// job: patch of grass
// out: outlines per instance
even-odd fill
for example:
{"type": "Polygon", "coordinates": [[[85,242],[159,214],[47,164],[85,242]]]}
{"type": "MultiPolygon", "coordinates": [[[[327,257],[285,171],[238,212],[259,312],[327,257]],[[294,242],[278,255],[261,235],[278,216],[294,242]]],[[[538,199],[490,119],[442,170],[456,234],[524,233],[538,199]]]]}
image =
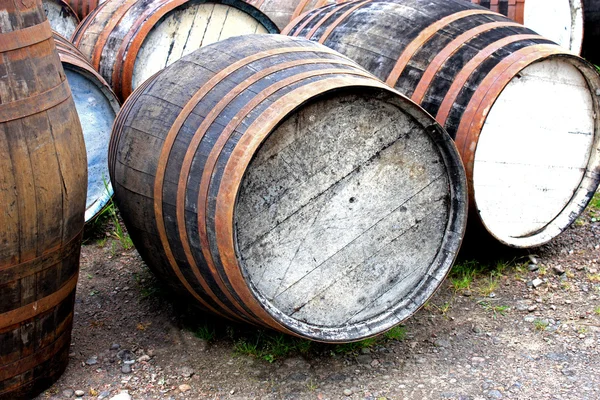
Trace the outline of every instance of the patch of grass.
{"type": "Polygon", "coordinates": [[[597,192],[593,197],[590,203],[590,207],[596,210],[600,211],[600,192],[597,192]]]}
{"type": "Polygon", "coordinates": [[[312,342],[306,340],[293,337],[279,333],[258,331],[255,337],[241,337],[234,341],[234,354],[243,355],[260,359],[272,363],[279,359],[285,358],[296,352],[304,353],[309,352],[312,342]]]}
{"type": "Polygon", "coordinates": [[[210,342],[214,340],[216,335],[216,332],[214,327],[207,324],[199,327],[194,331],[195,336],[208,342],[210,342]]]}
{"type": "Polygon", "coordinates": [[[483,307],[485,311],[490,312],[491,312],[494,319],[496,319],[499,315],[504,317],[510,308],[511,307],[504,305],[495,305],[489,302],[485,301],[481,301],[477,303],[483,307]]]}
{"type": "Polygon", "coordinates": [[[395,327],[391,329],[384,334],[384,337],[389,340],[393,340],[402,341],[406,338],[406,328],[402,326],[395,326],[395,327]]]}
{"type": "Polygon", "coordinates": [[[540,266],[539,270],[538,268],[538,275],[541,276],[545,276],[548,272],[547,267],[543,266],[540,266]]]}
{"type": "Polygon", "coordinates": [[[479,292],[482,296],[487,297],[497,289],[499,283],[498,279],[494,274],[490,274],[490,275],[479,288],[479,292]]]}
{"type": "Polygon", "coordinates": [[[335,345],[333,351],[338,354],[349,354],[356,353],[364,348],[371,348],[377,343],[378,339],[375,337],[371,338],[368,338],[364,340],[357,342],[347,343],[335,345]]]}
{"type": "Polygon", "coordinates": [[[312,392],[313,391],[314,391],[319,387],[311,378],[310,380],[307,384],[307,389],[312,392]]]}
{"type": "Polygon", "coordinates": [[[588,328],[584,326],[580,326],[577,331],[578,334],[587,334],[588,332],[588,328]]]}
{"type": "MultiPolygon", "coordinates": [[[[128,233],[125,232],[119,220],[117,212],[117,208],[112,198],[111,198],[96,220],[102,216],[103,219],[107,218],[111,220],[113,225],[113,230],[111,234],[119,241],[121,245],[124,250],[129,250],[133,247],[133,243],[128,233]]],[[[103,176],[103,182],[106,190],[109,190],[107,181],[103,176]]]]}
{"type": "Polygon", "coordinates": [[[600,306],[599,306],[595,308],[594,311],[595,314],[600,316],[600,306]]]}
{"type": "Polygon", "coordinates": [[[535,330],[538,331],[544,331],[549,325],[548,321],[543,320],[539,319],[536,319],[534,322],[535,330]]]}

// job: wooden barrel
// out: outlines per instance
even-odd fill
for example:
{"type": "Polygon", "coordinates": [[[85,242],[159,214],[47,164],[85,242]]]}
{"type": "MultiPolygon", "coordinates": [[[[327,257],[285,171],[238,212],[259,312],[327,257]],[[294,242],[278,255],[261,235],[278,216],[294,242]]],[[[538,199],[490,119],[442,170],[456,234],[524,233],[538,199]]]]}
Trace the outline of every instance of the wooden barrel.
{"type": "Polygon", "coordinates": [[[0,15],[6,16],[0,24],[0,71],[11,71],[0,75],[0,203],[2,207],[0,214],[0,335],[0,399],[30,399],[53,383],[66,368],[69,350],[85,201],[86,164],[84,142],[70,90],[56,52],[51,30],[40,1],[6,1],[0,3],[0,15]]]}
{"type": "Polygon", "coordinates": [[[107,0],[65,0],[75,12],[81,21],[94,10],[98,5],[102,3],[107,0]]]}
{"type": "Polygon", "coordinates": [[[123,100],[146,79],[183,56],[205,45],[233,36],[252,33],[279,33],[278,29],[267,17],[254,7],[240,0],[213,0],[209,1],[187,0],[108,0],[95,9],[79,27],[73,38],[73,42],[77,46],[111,86],[117,95],[123,100]]]}
{"type": "Polygon", "coordinates": [[[584,0],[584,6],[585,28],[582,55],[584,57],[593,63],[600,66],[600,1],[596,0],[584,0]]]}
{"type": "Polygon", "coordinates": [[[280,29],[284,29],[292,20],[304,13],[317,8],[332,4],[339,4],[348,0],[244,0],[248,3],[257,8],[268,16],[280,29]]]}
{"type": "Polygon", "coordinates": [[[79,18],[75,12],[65,0],[43,0],[43,7],[52,28],[55,31],[64,37],[71,38],[80,22],[79,18]]]}
{"type": "Polygon", "coordinates": [[[88,165],[88,179],[85,221],[87,222],[95,218],[109,202],[113,192],[108,170],[108,147],[113,123],[120,109],[120,104],[116,96],[104,79],[97,73],[85,58],[83,54],[64,38],[55,33],[54,37],[58,53],[64,69],[72,94],[82,127],[86,149],[88,165]]]}
{"type": "Polygon", "coordinates": [[[124,105],[112,132],[109,161],[115,197],[133,241],[148,264],[180,293],[187,292],[197,305],[220,315],[320,341],[331,342],[359,340],[393,327],[417,310],[441,284],[456,255],[464,233],[466,209],[466,180],[454,143],[433,118],[408,99],[389,88],[348,59],[316,43],[277,35],[248,35],[225,40],[196,51],[147,81],[124,105]]]}
{"type": "Polygon", "coordinates": [[[600,148],[598,125],[600,79],[592,66],[525,27],[498,14],[459,0],[368,0],[353,2],[310,12],[285,30],[289,35],[310,38],[346,55],[421,105],[442,124],[456,141],[466,169],[470,185],[471,211],[476,214],[490,233],[505,244],[517,247],[533,247],[549,241],[569,226],[585,208],[599,184],[600,148]]]}
{"type": "Polygon", "coordinates": [[[528,27],[541,35],[550,39],[567,49],[577,54],[581,52],[584,35],[584,21],[582,0],[470,0],[473,4],[477,4],[504,15],[528,27]]]}

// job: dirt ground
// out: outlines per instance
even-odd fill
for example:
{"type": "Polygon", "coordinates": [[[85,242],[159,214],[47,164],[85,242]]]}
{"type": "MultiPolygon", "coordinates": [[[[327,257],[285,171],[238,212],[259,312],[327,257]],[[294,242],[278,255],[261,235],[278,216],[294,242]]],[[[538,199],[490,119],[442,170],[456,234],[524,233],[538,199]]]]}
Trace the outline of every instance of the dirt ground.
{"type": "Polygon", "coordinates": [[[114,227],[110,219],[88,238],[83,248],[76,304],[70,364],[62,378],[38,399],[76,398],[75,391],[84,391],[84,398],[155,399],[456,399],[600,399],[600,224],[599,209],[589,209],[574,225],[550,244],[534,250],[516,252],[506,248],[486,247],[478,249],[476,262],[471,253],[464,252],[449,279],[425,307],[392,333],[357,344],[333,346],[313,343],[227,322],[191,311],[162,289],[134,249],[124,250],[122,242],[113,237],[114,227]]]}

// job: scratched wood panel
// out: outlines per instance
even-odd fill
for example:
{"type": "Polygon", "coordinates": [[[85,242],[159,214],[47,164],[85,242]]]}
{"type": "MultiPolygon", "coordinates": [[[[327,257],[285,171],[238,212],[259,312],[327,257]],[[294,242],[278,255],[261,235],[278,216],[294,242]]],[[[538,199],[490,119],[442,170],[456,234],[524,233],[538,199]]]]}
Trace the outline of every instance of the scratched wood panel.
{"type": "Polygon", "coordinates": [[[54,37],[58,53],[70,87],[77,112],[82,128],[85,143],[88,166],[88,177],[86,209],[84,218],[86,222],[93,220],[104,208],[108,204],[113,192],[108,170],[108,145],[113,124],[120,107],[119,100],[106,82],[93,68],[81,53],[67,40],[55,34],[54,37]]]}
{"type": "Polygon", "coordinates": [[[581,52],[584,35],[584,9],[582,0],[470,0],[472,4],[477,4],[502,14],[514,20],[523,24],[541,35],[550,39],[567,49],[577,54],[581,52]]]}
{"type": "Polygon", "coordinates": [[[43,0],[43,4],[44,10],[53,30],[57,32],[64,37],[71,38],[77,27],[79,25],[80,19],[66,1],[62,0],[43,0]]]}
{"type": "Polygon", "coordinates": [[[600,43],[600,3],[596,0],[584,0],[584,34],[582,56],[596,65],[600,65],[600,46],[597,45],[600,43]]]}
{"type": "Polygon", "coordinates": [[[84,143],[76,110],[52,38],[52,33],[41,2],[6,1],[0,5],[0,161],[0,202],[3,206],[0,212],[0,317],[0,399],[31,398],[55,382],[67,366],[85,205],[86,160],[84,143]]]}
{"type": "Polygon", "coordinates": [[[147,1],[142,0],[127,2],[120,0],[107,0],[95,9],[78,28],[73,37],[73,42],[107,81],[121,100],[125,100],[134,89],[145,80],[161,69],[202,46],[233,36],[257,33],[278,33],[279,31],[272,21],[254,7],[240,0],[186,1],[181,2],[157,0],[147,1]]]}
{"type": "Polygon", "coordinates": [[[188,295],[196,305],[226,317],[260,325],[312,339],[333,342],[358,340],[380,333],[407,318],[434,293],[452,264],[464,233],[466,210],[466,180],[452,139],[420,107],[391,90],[346,58],[314,42],[277,35],[248,35],[227,39],[193,52],[149,80],[126,102],[112,134],[109,159],[116,200],[135,243],[147,264],[179,293],[188,295]],[[339,313],[326,313],[327,301],[340,304],[339,313]]]}
{"type": "Polygon", "coordinates": [[[471,210],[476,218],[472,225],[483,225],[489,233],[506,244],[517,247],[533,247],[549,241],[569,226],[583,210],[600,183],[600,162],[599,99],[595,92],[600,88],[599,76],[590,65],[530,29],[499,14],[460,0],[368,0],[332,6],[325,10],[316,10],[286,28],[284,33],[317,41],[347,56],[421,105],[442,124],[457,143],[470,181],[471,210]],[[481,189],[474,188],[474,177],[479,175],[477,186],[481,189]],[[544,199],[544,189],[553,200],[544,199]]]}
{"type": "Polygon", "coordinates": [[[248,169],[239,195],[235,218],[240,257],[253,285],[281,310],[306,323],[331,327],[342,326],[364,308],[369,308],[356,323],[363,322],[383,313],[400,300],[408,297],[427,272],[442,244],[451,195],[443,161],[429,137],[422,134],[422,127],[407,115],[396,112],[392,104],[358,96],[348,96],[316,102],[297,113],[274,132],[261,149],[248,169]],[[380,294],[394,290],[394,301],[371,307],[380,294]],[[408,272],[414,273],[414,279],[403,279],[408,272]]]}

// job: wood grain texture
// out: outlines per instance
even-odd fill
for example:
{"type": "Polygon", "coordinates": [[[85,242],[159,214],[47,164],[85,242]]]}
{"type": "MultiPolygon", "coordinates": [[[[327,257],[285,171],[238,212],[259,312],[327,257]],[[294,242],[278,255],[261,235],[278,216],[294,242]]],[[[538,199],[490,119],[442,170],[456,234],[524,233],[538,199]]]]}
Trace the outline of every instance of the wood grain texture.
{"type": "Polygon", "coordinates": [[[349,0],[244,0],[248,3],[256,7],[264,13],[282,30],[293,20],[303,14],[314,9],[334,4],[340,4],[349,0]]]}
{"type": "Polygon", "coordinates": [[[278,29],[267,17],[254,7],[240,0],[216,0],[210,1],[188,0],[107,0],[95,9],[78,28],[73,37],[73,42],[107,81],[121,100],[125,100],[138,85],[158,71],[185,55],[203,46],[228,37],[242,34],[263,33],[279,33],[278,29]]]}
{"type": "Polygon", "coordinates": [[[506,244],[517,247],[533,247],[549,241],[569,226],[584,209],[600,182],[598,99],[596,92],[600,86],[599,76],[590,65],[527,28],[520,26],[500,15],[460,0],[366,0],[332,6],[306,14],[284,30],[288,35],[308,38],[322,43],[354,60],[378,77],[419,103],[442,124],[456,141],[466,169],[470,187],[471,210],[491,234],[506,244]],[[522,155],[540,138],[533,127],[553,127],[553,134],[530,151],[537,165],[542,158],[547,168],[561,167],[563,161],[555,157],[555,150],[564,146],[565,141],[571,144],[568,164],[578,168],[578,172],[554,183],[560,186],[560,203],[552,207],[543,207],[545,215],[536,214],[522,220],[529,225],[509,232],[493,223],[485,224],[490,210],[510,210],[516,187],[522,188],[518,197],[524,213],[540,209],[540,193],[551,186],[529,184],[533,181],[527,162],[514,162],[512,148],[523,146],[522,155]],[[479,165],[475,164],[479,138],[490,114],[497,114],[493,118],[498,140],[507,137],[506,146],[493,145],[496,163],[508,162],[512,165],[511,171],[499,169],[492,176],[504,175],[495,195],[476,198],[473,189],[473,177],[479,165]],[[542,77],[521,80],[524,86],[522,96],[505,88],[517,85],[525,69],[535,64],[544,64],[544,69],[555,74],[553,79],[542,77]],[[543,112],[533,112],[535,105],[526,106],[520,99],[546,92],[543,112]],[[561,114],[575,108],[583,114],[574,120],[561,114]],[[572,132],[583,132],[587,140],[571,142],[572,132]],[[559,92],[572,101],[572,105],[566,108],[565,99],[554,99],[559,92]],[[503,113],[501,104],[519,104],[518,109],[507,107],[503,113]],[[506,196],[505,206],[498,207],[506,196]]]}
{"type": "Polygon", "coordinates": [[[84,143],[76,111],[45,15],[41,2],[11,1],[0,4],[0,43],[11,49],[2,52],[0,59],[0,189],[0,227],[0,348],[0,399],[32,398],[55,381],[66,367],[68,358],[85,202],[86,162],[84,143]],[[45,32],[45,35],[28,35],[33,31],[45,32]],[[49,96],[48,93],[57,93],[57,87],[62,96],[49,96]],[[22,109],[29,109],[29,115],[23,115],[22,109]],[[21,29],[25,35],[19,38],[21,29]]]}
{"type": "Polygon", "coordinates": [[[408,317],[432,295],[452,264],[464,232],[466,201],[464,172],[452,142],[435,121],[412,102],[391,90],[346,58],[316,43],[275,35],[253,35],[221,41],[188,55],[143,84],[124,105],[113,130],[109,159],[116,200],[136,246],[150,267],[179,293],[186,293],[197,305],[224,316],[316,340],[334,342],[358,340],[380,333],[408,317]],[[341,290],[347,303],[336,312],[325,313],[327,302],[338,301],[341,290]]]}
{"type": "Polygon", "coordinates": [[[473,3],[500,13],[526,26],[541,35],[550,39],[576,54],[580,54],[584,35],[584,21],[582,0],[500,0],[496,1],[484,0],[469,0],[473,3]]]}
{"type": "Polygon", "coordinates": [[[72,36],[80,22],[79,18],[75,12],[65,0],[43,0],[43,4],[44,10],[53,30],[57,32],[64,37],[69,38],[72,36]]]}
{"type": "Polygon", "coordinates": [[[597,65],[600,65],[600,3],[596,0],[583,0],[584,4],[584,36],[582,52],[582,57],[597,65]]]}
{"type": "Polygon", "coordinates": [[[64,38],[55,33],[54,37],[58,53],[70,87],[83,132],[88,163],[88,179],[85,218],[86,222],[93,220],[109,202],[113,192],[108,170],[108,146],[113,123],[120,109],[120,102],[108,84],[94,69],[85,58],[83,54],[64,38]]]}

